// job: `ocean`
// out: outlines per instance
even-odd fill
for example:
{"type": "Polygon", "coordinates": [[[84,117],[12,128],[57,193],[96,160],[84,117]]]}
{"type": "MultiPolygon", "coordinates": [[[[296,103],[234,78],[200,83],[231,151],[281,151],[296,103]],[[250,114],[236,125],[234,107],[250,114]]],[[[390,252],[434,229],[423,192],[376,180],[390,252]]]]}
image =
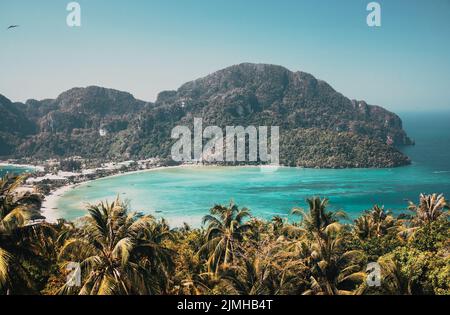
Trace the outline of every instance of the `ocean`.
{"type": "Polygon", "coordinates": [[[342,170],[287,168],[281,168],[275,172],[269,172],[253,167],[198,167],[174,168],[138,173],[103,179],[83,185],[66,193],[58,202],[60,216],[71,220],[86,214],[86,204],[107,200],[111,201],[117,196],[128,202],[132,210],[151,214],[157,217],[164,217],[173,225],[179,225],[185,222],[198,227],[201,223],[201,218],[216,204],[228,204],[231,200],[241,207],[249,208],[253,216],[270,220],[275,215],[296,219],[289,214],[294,207],[306,207],[305,199],[314,196],[326,197],[330,199],[330,210],[345,210],[351,218],[355,218],[375,204],[382,205],[398,214],[406,211],[408,200],[417,202],[420,193],[443,193],[450,197],[450,112],[444,113],[404,113],[400,115],[403,120],[405,129],[417,145],[401,148],[413,161],[412,165],[398,168],[386,169],[346,169],[342,170]]]}
{"type": "Polygon", "coordinates": [[[32,168],[23,167],[7,166],[0,166],[0,177],[2,177],[8,174],[16,175],[28,172],[34,172],[34,169],[32,168]]]}
{"type": "MultiPolygon", "coordinates": [[[[252,167],[189,167],[164,169],[102,179],[82,185],[65,193],[58,201],[58,212],[62,218],[73,219],[85,215],[87,204],[107,200],[111,201],[117,196],[129,203],[132,210],[151,214],[157,217],[165,217],[173,226],[186,222],[194,226],[199,226],[202,218],[214,204],[227,204],[232,200],[241,207],[248,207],[254,216],[267,219],[277,215],[296,220],[290,214],[292,207],[306,207],[305,199],[314,196],[326,197],[330,199],[330,210],[345,210],[353,219],[375,204],[383,205],[395,213],[405,212],[409,200],[417,202],[420,193],[443,193],[450,198],[450,112],[445,113],[405,113],[401,114],[407,134],[416,141],[416,145],[401,148],[413,161],[412,165],[398,168],[386,169],[346,169],[342,170],[287,168],[281,168],[274,172],[252,167]]],[[[10,172],[20,173],[31,170],[22,168],[8,167],[0,167],[0,175],[10,172]]]]}

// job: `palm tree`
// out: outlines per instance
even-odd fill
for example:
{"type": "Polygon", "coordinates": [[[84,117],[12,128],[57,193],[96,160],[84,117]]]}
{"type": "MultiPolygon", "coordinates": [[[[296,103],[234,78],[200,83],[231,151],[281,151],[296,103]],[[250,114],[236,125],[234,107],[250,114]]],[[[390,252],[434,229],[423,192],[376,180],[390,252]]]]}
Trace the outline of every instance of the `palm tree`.
{"type": "Polygon", "coordinates": [[[228,282],[234,294],[247,295],[269,295],[288,294],[297,291],[299,277],[303,276],[304,264],[296,260],[291,259],[290,255],[286,255],[285,248],[285,244],[281,244],[267,240],[255,249],[247,250],[247,254],[240,259],[239,263],[223,272],[221,276],[224,280],[228,282]]]}
{"type": "Polygon", "coordinates": [[[243,220],[251,215],[247,208],[240,209],[231,201],[229,207],[225,206],[217,205],[210,209],[210,215],[203,216],[203,224],[208,223],[205,237],[207,242],[201,248],[199,253],[205,253],[209,256],[208,261],[208,269],[216,274],[218,273],[220,267],[227,268],[233,261],[239,247],[239,244],[243,239],[245,232],[251,230],[251,225],[243,220]]]}
{"type": "Polygon", "coordinates": [[[354,230],[357,236],[361,239],[369,239],[375,237],[380,237],[385,235],[391,230],[398,228],[398,223],[389,211],[384,210],[384,207],[379,207],[378,205],[374,205],[374,207],[363,215],[354,221],[354,230]]]}
{"type": "Polygon", "coordinates": [[[361,251],[355,250],[345,251],[342,246],[343,238],[340,234],[341,225],[337,223],[327,225],[318,239],[311,244],[311,258],[309,262],[311,274],[310,279],[310,289],[306,290],[303,294],[308,295],[314,294],[323,295],[344,295],[362,293],[357,290],[359,285],[363,283],[367,276],[362,270],[361,264],[363,256],[361,251]]]}
{"type": "Polygon", "coordinates": [[[12,227],[16,227],[31,223],[33,221],[46,219],[40,215],[41,197],[39,195],[27,192],[18,194],[17,189],[21,186],[28,176],[29,175],[23,175],[15,177],[7,175],[0,180],[0,217],[1,221],[0,223],[3,228],[12,227]]]}
{"type": "Polygon", "coordinates": [[[164,218],[157,222],[150,216],[151,221],[147,224],[146,228],[141,231],[139,236],[140,238],[137,243],[136,256],[140,261],[139,263],[142,270],[153,286],[153,288],[149,288],[149,292],[165,294],[169,291],[169,281],[171,272],[173,271],[175,266],[173,258],[174,258],[174,252],[165,246],[165,240],[174,240],[174,235],[164,218]]]}
{"type": "Polygon", "coordinates": [[[274,216],[272,219],[272,228],[274,236],[277,237],[281,236],[285,226],[285,220],[280,216],[274,216]]]}
{"type": "Polygon", "coordinates": [[[387,256],[383,256],[378,259],[378,262],[381,268],[382,284],[383,289],[389,294],[400,295],[412,295],[412,282],[401,270],[401,264],[391,255],[387,256]]]}
{"type": "Polygon", "coordinates": [[[306,200],[309,206],[308,212],[301,208],[294,208],[291,213],[295,215],[299,215],[302,217],[301,226],[306,232],[315,236],[320,237],[324,230],[330,225],[337,222],[340,219],[348,218],[347,217],[344,211],[331,212],[326,210],[329,200],[325,198],[323,200],[319,197],[314,197],[306,200]]]}
{"type": "Polygon", "coordinates": [[[401,220],[399,216],[399,219],[403,224],[399,229],[398,236],[400,240],[407,241],[413,239],[418,231],[425,226],[429,226],[434,222],[447,219],[448,213],[449,205],[442,194],[438,195],[436,194],[428,195],[420,194],[419,205],[414,204],[413,202],[409,202],[408,210],[412,211],[414,215],[402,215],[401,220]]]}
{"type": "Polygon", "coordinates": [[[354,231],[358,238],[363,240],[372,238],[376,234],[374,233],[375,229],[375,224],[372,217],[369,215],[362,215],[361,217],[357,218],[354,222],[354,231]]]}
{"type": "Polygon", "coordinates": [[[326,295],[349,294],[355,293],[358,284],[362,283],[366,276],[361,267],[360,263],[364,254],[358,250],[345,251],[343,247],[343,236],[341,232],[342,226],[338,221],[342,218],[348,218],[344,211],[331,212],[327,211],[328,199],[322,199],[318,197],[307,199],[309,207],[308,212],[300,208],[293,209],[292,213],[303,216],[299,226],[310,236],[310,241],[306,240],[301,241],[301,247],[302,257],[306,254],[311,257],[303,257],[303,261],[310,269],[310,288],[303,293],[307,295],[314,294],[326,295]]]}
{"type": "Polygon", "coordinates": [[[28,193],[18,193],[17,189],[26,179],[27,175],[23,175],[18,177],[6,176],[0,180],[0,294],[33,292],[33,283],[29,276],[27,271],[22,264],[24,256],[29,256],[29,249],[22,246],[24,239],[24,230],[30,228],[33,221],[45,219],[40,214],[41,197],[37,195],[28,193]]]}
{"type": "Polygon", "coordinates": [[[433,222],[447,217],[448,213],[445,211],[449,209],[449,205],[444,198],[443,194],[437,195],[438,194],[427,195],[421,194],[420,197],[419,206],[409,201],[409,210],[414,212],[414,216],[411,222],[413,226],[420,226],[427,225],[433,222]]]}
{"type": "Polygon", "coordinates": [[[241,265],[231,268],[224,272],[223,278],[228,281],[237,294],[244,295],[264,295],[273,293],[276,289],[271,268],[270,263],[262,260],[259,257],[254,256],[243,258],[243,266],[241,265]]]}
{"type": "MultiPolygon", "coordinates": [[[[126,206],[118,198],[110,204],[107,202],[89,206],[89,215],[86,219],[86,224],[81,234],[66,241],[59,254],[59,259],[62,263],[62,267],[66,267],[71,262],[79,262],[83,277],[79,294],[86,295],[137,294],[153,294],[166,292],[166,276],[171,264],[171,252],[161,244],[164,239],[170,235],[167,225],[156,222],[152,216],[146,216],[133,212],[129,213],[126,206]]],[[[76,292],[78,288],[68,283],[61,288],[60,293],[71,293],[76,292]]]]}

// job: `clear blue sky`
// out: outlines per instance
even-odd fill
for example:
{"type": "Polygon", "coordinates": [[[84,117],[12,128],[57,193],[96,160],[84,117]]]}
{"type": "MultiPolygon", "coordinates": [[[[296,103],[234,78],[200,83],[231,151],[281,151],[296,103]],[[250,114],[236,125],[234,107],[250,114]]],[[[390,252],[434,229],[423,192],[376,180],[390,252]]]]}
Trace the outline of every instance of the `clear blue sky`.
{"type": "Polygon", "coordinates": [[[23,101],[29,98],[54,98],[63,91],[75,86],[99,85],[127,91],[144,100],[153,101],[159,91],[177,88],[183,83],[233,64],[248,62],[279,64],[296,71],[304,71],[328,82],[338,91],[351,98],[361,99],[397,111],[440,109],[450,109],[450,0],[416,1],[399,0],[379,1],[382,7],[382,26],[376,29],[367,27],[366,21],[368,0],[181,0],[79,0],[82,10],[82,27],[74,30],[66,25],[66,6],[69,0],[0,0],[0,93],[15,101],[23,101]],[[20,23],[20,28],[7,31],[6,26],[20,23]]]}

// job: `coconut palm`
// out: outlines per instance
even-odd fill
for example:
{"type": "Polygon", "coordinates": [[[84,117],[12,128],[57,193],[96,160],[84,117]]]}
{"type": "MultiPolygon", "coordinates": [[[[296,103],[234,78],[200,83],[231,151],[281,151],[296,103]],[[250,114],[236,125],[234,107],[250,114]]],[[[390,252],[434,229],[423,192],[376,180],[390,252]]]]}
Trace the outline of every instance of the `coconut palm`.
{"type": "Polygon", "coordinates": [[[411,221],[413,226],[421,226],[429,224],[433,222],[441,219],[447,217],[448,213],[445,211],[449,209],[449,205],[442,194],[438,195],[438,194],[427,195],[421,194],[420,197],[419,204],[417,205],[409,201],[409,210],[414,212],[414,216],[411,221]]]}
{"type": "Polygon", "coordinates": [[[253,256],[249,257],[243,258],[243,264],[229,269],[224,273],[223,278],[228,281],[237,294],[246,295],[259,295],[270,294],[276,291],[276,288],[271,267],[269,262],[263,260],[258,257],[253,256]]]}
{"type": "Polygon", "coordinates": [[[424,226],[429,226],[434,222],[441,220],[445,220],[448,216],[449,205],[442,194],[438,195],[439,194],[426,195],[422,194],[421,193],[418,206],[412,202],[409,202],[408,210],[412,212],[412,215],[405,214],[398,220],[404,224],[399,227],[398,238],[404,241],[408,241],[414,238],[417,232],[424,226]]]}
{"type": "Polygon", "coordinates": [[[136,259],[139,259],[139,264],[142,270],[149,281],[148,283],[152,286],[148,288],[148,292],[166,294],[169,290],[169,282],[170,276],[175,266],[173,259],[174,257],[174,252],[165,246],[165,240],[174,240],[174,235],[171,230],[165,219],[157,221],[150,217],[150,221],[145,228],[140,232],[139,239],[137,242],[136,255],[136,259]]]}
{"type": "Polygon", "coordinates": [[[367,239],[375,237],[380,237],[385,235],[391,230],[398,228],[398,223],[389,211],[384,210],[384,207],[376,205],[370,210],[366,211],[366,213],[354,221],[354,230],[357,236],[361,239],[367,239]]]}
{"type": "Polygon", "coordinates": [[[289,255],[285,255],[284,246],[276,243],[266,241],[258,247],[260,249],[253,251],[248,251],[246,255],[241,258],[238,264],[226,270],[222,274],[222,279],[226,280],[232,288],[231,292],[235,294],[248,295],[269,295],[288,294],[297,290],[298,278],[303,276],[302,272],[304,267],[303,263],[297,260],[289,259],[289,255]]]}
{"type": "Polygon", "coordinates": [[[345,251],[343,248],[343,237],[340,235],[341,225],[337,223],[327,225],[321,234],[322,236],[311,244],[311,258],[309,261],[311,274],[310,279],[310,288],[303,293],[307,295],[315,294],[320,295],[345,295],[357,293],[358,286],[363,283],[366,278],[366,273],[362,271],[361,263],[363,258],[363,252],[356,250],[345,251]]]}
{"type": "Polygon", "coordinates": [[[26,179],[28,175],[23,175],[16,177],[6,175],[4,178],[0,179],[0,220],[1,218],[0,226],[5,229],[9,227],[16,227],[31,223],[36,220],[41,220],[46,219],[40,215],[41,197],[37,194],[26,192],[17,192],[17,190],[23,183],[26,179]]]}
{"type": "Polygon", "coordinates": [[[133,212],[128,212],[126,205],[117,198],[113,203],[107,202],[89,206],[89,213],[83,230],[79,236],[67,240],[58,255],[64,269],[70,262],[79,262],[82,274],[81,289],[69,282],[61,288],[60,293],[78,293],[84,295],[137,294],[153,294],[166,292],[166,275],[171,263],[171,252],[161,244],[164,238],[168,237],[170,233],[166,225],[157,223],[153,217],[133,212]]]}
{"type": "Polygon", "coordinates": [[[245,232],[250,230],[252,225],[243,221],[251,215],[247,208],[240,209],[231,201],[229,206],[215,205],[210,211],[211,214],[203,217],[203,224],[208,224],[205,236],[206,242],[201,248],[199,252],[201,254],[206,253],[208,256],[208,272],[218,273],[220,267],[226,268],[232,263],[239,248],[239,244],[243,239],[245,232]]]}
{"type": "Polygon", "coordinates": [[[404,275],[404,274],[401,270],[401,266],[397,260],[390,255],[378,258],[378,262],[380,266],[382,279],[381,284],[386,293],[390,294],[401,295],[411,295],[412,283],[411,279],[404,275]]]}
{"type": "Polygon", "coordinates": [[[301,227],[308,233],[316,236],[320,236],[327,227],[341,219],[347,218],[346,213],[342,211],[332,212],[326,210],[329,200],[325,198],[323,200],[319,197],[314,197],[306,200],[309,206],[308,212],[301,208],[295,208],[292,210],[292,214],[301,216],[301,227]]]}
{"type": "Polygon", "coordinates": [[[275,237],[278,237],[282,235],[285,225],[286,222],[285,221],[282,217],[278,216],[274,216],[271,221],[272,221],[272,230],[275,237]]]}
{"type": "Polygon", "coordinates": [[[361,240],[369,239],[373,237],[374,237],[376,228],[375,227],[375,223],[370,215],[362,215],[361,217],[357,218],[354,222],[354,231],[358,238],[363,239],[361,240]]]}
{"type": "Polygon", "coordinates": [[[45,219],[40,214],[40,210],[41,201],[40,196],[28,193],[18,193],[17,189],[23,183],[27,176],[23,175],[18,177],[6,176],[0,180],[0,294],[5,293],[25,293],[33,291],[33,284],[26,270],[22,264],[24,256],[31,256],[29,248],[23,246],[24,240],[24,230],[32,227],[32,221],[45,219]]]}
{"type": "Polygon", "coordinates": [[[339,222],[339,219],[344,219],[348,216],[342,211],[333,212],[327,211],[328,199],[322,199],[318,197],[307,199],[309,207],[308,212],[300,208],[293,209],[292,213],[301,215],[302,219],[300,225],[297,229],[303,229],[309,239],[302,239],[299,243],[301,259],[310,270],[310,288],[303,293],[307,295],[314,294],[327,295],[348,294],[357,293],[356,289],[366,276],[361,267],[360,263],[364,254],[358,250],[344,251],[343,244],[342,226],[339,222]]]}

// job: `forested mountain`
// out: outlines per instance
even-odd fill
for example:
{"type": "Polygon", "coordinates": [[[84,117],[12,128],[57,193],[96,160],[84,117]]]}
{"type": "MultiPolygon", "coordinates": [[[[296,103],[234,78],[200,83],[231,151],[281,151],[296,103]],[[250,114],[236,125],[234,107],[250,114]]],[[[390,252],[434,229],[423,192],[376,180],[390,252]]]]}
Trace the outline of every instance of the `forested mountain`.
{"type": "Polygon", "coordinates": [[[177,125],[192,125],[194,117],[203,118],[203,125],[232,126],[279,126],[281,135],[280,148],[280,159],[283,164],[310,167],[388,167],[409,164],[409,159],[397,150],[396,146],[412,144],[402,128],[401,119],[396,115],[378,106],[371,106],[362,101],[351,100],[334,90],[331,86],[307,73],[290,71],[280,66],[246,63],[229,67],[197,80],[186,83],[177,90],[160,92],[155,103],[144,102],[136,99],[129,93],[97,87],[75,88],[63,93],[55,100],[29,100],[24,104],[11,102],[4,97],[0,97],[0,155],[14,157],[32,156],[38,158],[61,157],[76,155],[95,158],[129,158],[168,157],[174,140],[170,138],[171,129],[177,125]]]}

